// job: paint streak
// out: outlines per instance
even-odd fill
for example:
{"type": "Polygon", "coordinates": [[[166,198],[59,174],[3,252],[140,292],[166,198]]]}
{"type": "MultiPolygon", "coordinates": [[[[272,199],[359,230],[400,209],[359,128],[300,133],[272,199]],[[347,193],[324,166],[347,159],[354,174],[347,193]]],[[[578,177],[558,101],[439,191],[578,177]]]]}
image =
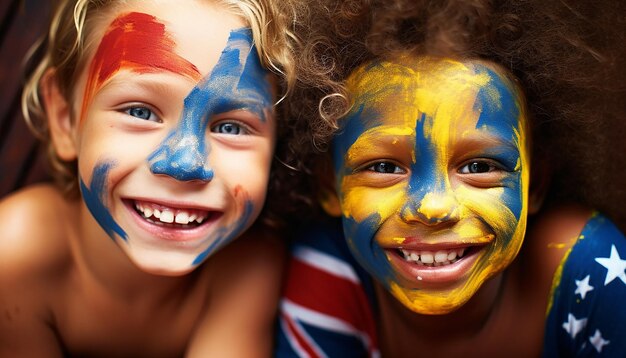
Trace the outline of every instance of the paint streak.
{"type": "Polygon", "coordinates": [[[212,115],[235,110],[247,110],[256,115],[261,121],[265,121],[265,111],[270,109],[272,105],[273,92],[268,78],[269,74],[262,66],[253,44],[251,29],[243,28],[231,31],[227,44],[211,74],[197,85],[185,99],[182,117],[178,125],[149,157],[150,168],[153,173],[167,175],[182,181],[197,180],[210,181],[214,175],[207,161],[210,149],[205,137],[212,115]]]}
{"type": "Polygon", "coordinates": [[[350,247],[360,263],[410,309],[421,313],[438,314],[457,307],[471,298],[485,280],[504,269],[513,260],[521,246],[526,226],[526,203],[529,175],[526,136],[526,121],[520,94],[505,75],[479,62],[462,63],[450,60],[407,57],[392,63],[374,63],[363,66],[350,76],[347,86],[355,97],[354,109],[340,122],[341,130],[333,142],[336,177],[343,214],[344,232],[350,247]],[[382,229],[421,224],[432,225],[450,222],[450,232],[458,237],[459,244],[484,237],[496,237],[483,259],[479,260],[463,284],[450,292],[417,290],[401,287],[378,241],[395,244],[402,239],[397,237],[377,237],[382,229]],[[503,179],[485,188],[450,183],[450,174],[459,159],[468,157],[489,158],[502,165],[503,179]],[[406,179],[385,183],[383,174],[368,173],[364,165],[389,160],[403,164],[407,170],[406,179]],[[462,144],[472,141],[482,143],[477,153],[464,153],[462,144]]]}
{"type": "Polygon", "coordinates": [[[201,75],[196,67],[191,63],[175,53],[176,44],[172,38],[167,32],[164,24],[159,22],[154,16],[142,13],[133,12],[118,17],[111,23],[100,44],[91,63],[80,118],[84,118],[85,113],[95,94],[109,78],[122,69],[129,70],[140,74],[167,71],[185,76],[196,81],[200,80],[201,75]]]}
{"type": "Polygon", "coordinates": [[[213,239],[211,244],[201,253],[196,257],[192,263],[195,266],[200,265],[204,260],[237,237],[242,234],[247,227],[253,220],[252,215],[254,211],[254,206],[247,193],[241,186],[236,186],[234,194],[235,200],[239,203],[243,203],[238,207],[241,212],[237,221],[226,227],[222,227],[214,233],[215,238],[213,239]]]}
{"type": "Polygon", "coordinates": [[[115,241],[115,234],[126,242],[128,236],[121,227],[117,224],[107,208],[107,193],[108,195],[107,185],[108,173],[114,166],[114,162],[103,161],[95,167],[92,173],[92,179],[89,189],[81,178],[79,178],[80,190],[85,203],[92,215],[107,234],[115,241]]]}

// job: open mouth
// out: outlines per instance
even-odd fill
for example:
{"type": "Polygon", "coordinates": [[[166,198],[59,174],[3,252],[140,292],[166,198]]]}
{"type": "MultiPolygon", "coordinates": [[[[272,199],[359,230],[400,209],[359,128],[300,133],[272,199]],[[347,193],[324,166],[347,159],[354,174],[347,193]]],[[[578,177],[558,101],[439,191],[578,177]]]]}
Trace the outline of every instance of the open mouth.
{"type": "Polygon", "coordinates": [[[435,267],[449,265],[458,261],[466,255],[473,248],[469,247],[462,247],[464,248],[444,249],[435,251],[421,250],[397,249],[397,253],[407,262],[416,264],[420,266],[435,267]]]}
{"type": "Polygon", "coordinates": [[[151,224],[167,227],[181,229],[191,229],[199,227],[204,223],[209,222],[218,217],[222,213],[197,209],[185,208],[176,208],[143,201],[133,200],[132,206],[139,216],[151,224]]]}

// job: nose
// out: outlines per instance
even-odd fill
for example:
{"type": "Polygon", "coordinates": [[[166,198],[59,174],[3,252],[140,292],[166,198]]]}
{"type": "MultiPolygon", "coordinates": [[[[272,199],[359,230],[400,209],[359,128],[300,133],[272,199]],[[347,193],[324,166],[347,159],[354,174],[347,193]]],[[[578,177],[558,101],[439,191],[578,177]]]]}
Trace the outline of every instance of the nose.
{"type": "Polygon", "coordinates": [[[404,221],[408,223],[415,222],[419,222],[425,225],[432,226],[448,223],[453,223],[459,221],[459,210],[458,203],[455,198],[453,193],[448,190],[443,191],[432,191],[428,192],[423,195],[407,194],[410,198],[401,210],[401,216],[404,221]]]}
{"type": "Polygon", "coordinates": [[[208,163],[208,150],[206,145],[204,136],[199,136],[187,131],[179,130],[171,133],[150,156],[148,160],[151,172],[158,175],[166,175],[181,181],[202,181],[207,182],[212,180],[214,174],[208,163]]]}

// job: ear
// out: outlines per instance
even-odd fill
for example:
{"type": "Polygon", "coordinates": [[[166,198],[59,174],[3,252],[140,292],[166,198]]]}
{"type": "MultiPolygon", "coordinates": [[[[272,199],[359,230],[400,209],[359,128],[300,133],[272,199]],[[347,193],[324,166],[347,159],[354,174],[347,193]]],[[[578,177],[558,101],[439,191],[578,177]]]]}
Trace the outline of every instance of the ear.
{"type": "Polygon", "coordinates": [[[547,195],[550,184],[551,175],[551,171],[549,168],[547,160],[535,160],[533,163],[530,180],[528,204],[528,215],[536,214],[540,210],[547,195]]]}
{"type": "Polygon", "coordinates": [[[335,176],[332,167],[331,161],[328,157],[323,163],[317,167],[315,171],[318,181],[320,189],[318,193],[318,201],[325,212],[329,215],[335,217],[341,217],[341,208],[339,198],[335,186],[335,176]]]}
{"type": "Polygon", "coordinates": [[[71,107],[66,99],[60,91],[58,85],[54,69],[49,69],[42,78],[41,85],[42,95],[51,138],[55,151],[59,158],[65,161],[71,161],[76,159],[77,153],[75,139],[72,124],[71,107]]]}

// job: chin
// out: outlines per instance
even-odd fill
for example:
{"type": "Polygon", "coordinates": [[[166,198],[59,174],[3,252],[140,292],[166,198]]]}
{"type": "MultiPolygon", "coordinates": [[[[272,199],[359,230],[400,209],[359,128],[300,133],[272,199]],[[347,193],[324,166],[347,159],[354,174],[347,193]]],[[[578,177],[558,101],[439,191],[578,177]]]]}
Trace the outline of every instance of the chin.
{"type": "Polygon", "coordinates": [[[476,293],[476,291],[469,291],[466,289],[462,291],[458,288],[453,290],[424,290],[403,288],[397,284],[392,284],[389,291],[401,304],[409,310],[417,314],[426,315],[442,315],[449,314],[463,307],[476,293]]]}

